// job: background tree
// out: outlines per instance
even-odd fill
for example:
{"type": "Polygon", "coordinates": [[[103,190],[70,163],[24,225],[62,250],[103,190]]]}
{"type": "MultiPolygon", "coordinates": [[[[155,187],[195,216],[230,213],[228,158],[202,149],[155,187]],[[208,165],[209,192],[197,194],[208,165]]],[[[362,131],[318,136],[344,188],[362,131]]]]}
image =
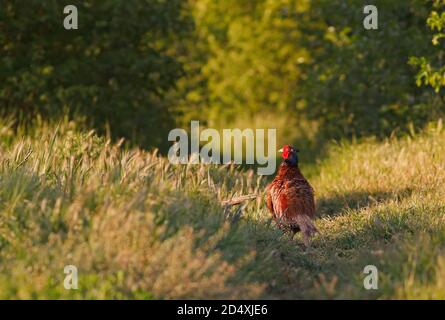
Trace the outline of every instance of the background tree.
{"type": "MultiPolygon", "coordinates": [[[[444,53],[441,49],[435,57],[436,67],[427,57],[411,57],[410,62],[411,65],[417,67],[419,71],[416,77],[416,82],[418,86],[424,85],[432,87],[435,92],[439,94],[442,87],[445,87],[445,76],[444,53]]],[[[445,5],[445,1],[441,0],[434,1],[434,9],[430,14],[427,20],[427,24],[432,31],[435,32],[432,39],[432,44],[437,47],[442,46],[443,49],[443,41],[441,41],[445,36],[445,12],[442,10],[445,5]],[[440,9],[440,12],[436,11],[440,9]]]]}
{"type": "MultiPolygon", "coordinates": [[[[255,126],[277,128],[288,144],[298,136],[323,142],[329,139],[357,136],[384,136],[411,126],[422,127],[428,122],[443,115],[443,101],[431,90],[425,90],[416,86],[414,70],[407,63],[410,56],[410,63],[419,67],[417,82],[432,85],[436,91],[444,84],[442,55],[426,41],[431,35],[425,24],[433,2],[424,0],[376,0],[365,3],[376,5],[379,13],[379,30],[366,30],[363,26],[363,0],[253,0],[249,1],[221,0],[158,0],[130,1],[114,0],[74,2],[79,11],[79,29],[67,31],[63,27],[63,2],[30,0],[25,7],[21,1],[8,0],[3,3],[0,15],[0,107],[4,112],[20,114],[22,118],[32,118],[38,114],[47,117],[58,117],[67,113],[72,118],[79,116],[86,118],[88,123],[103,133],[108,127],[114,137],[126,137],[133,143],[148,147],[168,148],[167,132],[174,127],[187,127],[192,118],[212,127],[255,126]]],[[[437,12],[443,1],[434,1],[436,7],[427,22],[438,34],[433,38],[437,48],[441,43],[444,15],[437,12]]]]}
{"type": "Polygon", "coordinates": [[[313,22],[302,30],[311,58],[305,66],[304,72],[307,79],[300,91],[300,97],[306,106],[305,111],[308,117],[320,121],[320,126],[329,137],[375,135],[384,136],[396,129],[405,127],[409,122],[421,126],[430,119],[431,111],[430,96],[417,89],[413,80],[413,74],[407,63],[408,56],[420,54],[428,54],[432,50],[422,41],[428,36],[424,26],[424,18],[427,14],[428,6],[425,1],[414,0],[406,1],[368,1],[368,4],[376,5],[379,13],[378,30],[366,30],[362,24],[364,18],[362,1],[351,0],[345,1],[316,0],[311,2],[311,9],[309,13],[313,22]]]}
{"type": "Polygon", "coordinates": [[[155,0],[133,0],[75,1],[69,3],[77,6],[79,14],[79,30],[65,30],[63,26],[65,1],[19,1],[9,0],[2,3],[0,15],[0,106],[4,111],[18,113],[24,118],[31,118],[38,114],[48,117],[56,117],[66,113],[86,117],[88,122],[103,132],[108,124],[113,135],[126,137],[141,145],[150,146],[162,146],[165,142],[164,136],[174,123],[174,111],[172,105],[167,105],[165,97],[183,73],[177,43],[191,29],[192,21],[187,18],[186,4],[180,0],[159,1],[155,0]]]}

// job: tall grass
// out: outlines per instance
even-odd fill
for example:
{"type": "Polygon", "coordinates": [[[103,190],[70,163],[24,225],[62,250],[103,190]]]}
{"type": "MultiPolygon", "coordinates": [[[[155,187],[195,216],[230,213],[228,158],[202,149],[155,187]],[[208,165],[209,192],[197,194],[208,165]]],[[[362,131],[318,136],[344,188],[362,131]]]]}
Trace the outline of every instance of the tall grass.
{"type": "Polygon", "coordinates": [[[332,145],[327,158],[318,164],[317,174],[310,180],[316,191],[319,216],[315,222],[321,233],[315,237],[310,250],[304,249],[300,237],[292,241],[275,227],[261,197],[238,207],[224,208],[220,202],[237,195],[256,193],[263,195],[267,181],[250,171],[243,171],[233,166],[199,165],[172,165],[157,153],[124,148],[121,143],[113,143],[66,120],[58,125],[42,123],[31,130],[13,131],[11,122],[0,122],[0,298],[150,299],[201,298],[444,298],[445,232],[444,225],[445,133],[438,124],[415,136],[381,142],[373,140],[332,145]],[[379,269],[379,290],[365,290],[363,286],[363,267],[374,264],[379,269]],[[63,285],[65,265],[76,265],[79,272],[79,290],[66,290],[63,285]]]}

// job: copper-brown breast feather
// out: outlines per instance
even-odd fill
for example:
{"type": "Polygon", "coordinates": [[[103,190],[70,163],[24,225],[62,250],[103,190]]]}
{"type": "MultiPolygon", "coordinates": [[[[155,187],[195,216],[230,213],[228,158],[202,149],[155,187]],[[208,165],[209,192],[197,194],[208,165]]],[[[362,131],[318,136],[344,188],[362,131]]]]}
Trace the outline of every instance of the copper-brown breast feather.
{"type": "Polygon", "coordinates": [[[299,215],[305,215],[311,218],[315,217],[315,208],[314,193],[312,188],[305,178],[301,174],[297,168],[280,168],[280,171],[277,176],[268,188],[267,205],[279,225],[288,226],[293,226],[297,225],[297,221],[296,217],[299,215]]]}

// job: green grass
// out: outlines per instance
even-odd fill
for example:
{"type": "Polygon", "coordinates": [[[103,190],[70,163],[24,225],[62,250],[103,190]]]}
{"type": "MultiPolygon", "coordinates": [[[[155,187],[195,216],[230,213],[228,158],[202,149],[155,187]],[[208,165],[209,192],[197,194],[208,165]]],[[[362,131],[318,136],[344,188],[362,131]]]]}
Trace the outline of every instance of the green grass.
{"type": "Polygon", "coordinates": [[[315,189],[318,207],[317,226],[321,232],[313,240],[311,250],[304,249],[300,236],[292,241],[275,227],[265,206],[264,192],[267,179],[258,177],[253,171],[242,171],[232,166],[199,165],[173,166],[163,157],[136,149],[125,149],[89,132],[84,132],[73,123],[66,121],[57,126],[42,123],[31,130],[15,132],[7,120],[0,123],[0,298],[128,299],[217,298],[351,298],[355,299],[394,298],[445,298],[445,134],[440,125],[432,126],[416,136],[379,142],[374,140],[330,145],[326,158],[314,167],[302,162],[303,171],[311,170],[311,182],[315,189]],[[260,192],[263,197],[249,203],[243,209],[240,219],[234,219],[239,208],[223,209],[220,202],[233,196],[260,192]],[[77,265],[79,272],[79,290],[67,290],[63,288],[64,265],[77,265]],[[370,263],[379,269],[379,290],[363,289],[363,269],[370,263]]]}

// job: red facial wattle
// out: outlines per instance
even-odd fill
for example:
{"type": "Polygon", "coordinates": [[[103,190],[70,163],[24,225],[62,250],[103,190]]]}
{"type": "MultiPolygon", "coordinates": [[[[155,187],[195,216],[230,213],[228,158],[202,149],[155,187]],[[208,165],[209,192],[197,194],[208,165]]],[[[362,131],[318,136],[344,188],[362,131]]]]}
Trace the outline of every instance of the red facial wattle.
{"type": "Polygon", "coordinates": [[[285,159],[288,159],[290,154],[290,148],[287,146],[286,145],[283,149],[282,157],[285,159]]]}

